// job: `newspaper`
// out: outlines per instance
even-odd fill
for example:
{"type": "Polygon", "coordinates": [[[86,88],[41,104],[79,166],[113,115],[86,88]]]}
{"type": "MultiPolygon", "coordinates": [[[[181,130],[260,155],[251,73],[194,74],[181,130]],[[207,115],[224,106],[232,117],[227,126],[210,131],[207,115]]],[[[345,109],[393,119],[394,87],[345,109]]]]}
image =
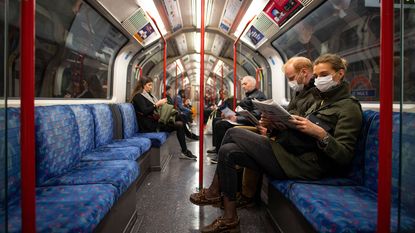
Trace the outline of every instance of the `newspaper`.
{"type": "Polygon", "coordinates": [[[241,109],[243,110],[238,111],[237,113],[242,116],[243,116],[248,120],[255,126],[259,124],[259,122],[257,118],[248,111],[246,110],[241,109]]]}
{"type": "Polygon", "coordinates": [[[236,113],[227,107],[225,107],[225,108],[220,111],[224,114],[225,119],[226,118],[228,118],[230,116],[235,116],[236,114],[236,113]]]}
{"type": "Polygon", "coordinates": [[[281,123],[291,128],[297,128],[288,120],[293,119],[293,118],[289,112],[287,111],[281,106],[273,101],[272,99],[263,101],[259,101],[255,99],[251,101],[260,112],[265,115],[275,124],[281,123]]]}

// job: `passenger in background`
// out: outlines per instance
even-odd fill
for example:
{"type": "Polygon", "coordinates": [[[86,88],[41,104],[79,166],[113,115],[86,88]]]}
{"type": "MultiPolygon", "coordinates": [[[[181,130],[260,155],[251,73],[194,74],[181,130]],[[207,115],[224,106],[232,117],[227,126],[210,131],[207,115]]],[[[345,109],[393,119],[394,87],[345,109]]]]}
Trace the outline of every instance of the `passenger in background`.
{"type": "Polygon", "coordinates": [[[191,108],[186,107],[185,102],[184,104],[185,94],[185,90],[181,89],[178,91],[178,95],[176,97],[175,101],[176,107],[182,117],[186,124],[192,122],[192,115],[191,108]]]}
{"type": "Polygon", "coordinates": [[[82,81],[83,87],[83,92],[76,97],[78,98],[106,98],[106,95],[104,90],[100,81],[96,75],[91,75],[82,81]]]}
{"type": "Polygon", "coordinates": [[[159,100],[151,94],[153,86],[153,82],[151,78],[147,77],[141,77],[133,91],[131,98],[136,114],[140,131],[143,132],[154,132],[158,130],[170,132],[175,131],[177,132],[177,138],[179,142],[181,147],[181,151],[180,158],[187,159],[196,160],[196,156],[192,154],[192,152],[187,149],[185,138],[185,127],[183,122],[176,118],[174,125],[169,125],[159,124],[158,120],[159,116],[156,112],[157,108],[161,107],[162,105],[168,103],[166,98],[159,100]]]}
{"type": "Polygon", "coordinates": [[[171,105],[174,105],[174,102],[172,96],[172,91],[171,86],[167,85],[166,88],[166,95],[167,103],[171,105]]]}
{"type": "Polygon", "coordinates": [[[330,175],[337,175],[347,167],[353,159],[355,146],[362,122],[362,111],[359,102],[350,95],[349,85],[344,81],[346,69],[346,62],[337,55],[331,54],[326,54],[321,56],[315,61],[313,71],[316,76],[314,93],[315,101],[305,114],[308,118],[312,115],[321,123],[327,126],[321,127],[304,117],[294,115],[290,122],[301,135],[315,146],[301,153],[288,150],[287,146],[280,142],[271,140],[266,135],[267,131],[272,128],[270,124],[265,127],[259,126],[262,135],[243,129],[230,129],[226,134],[219,152],[219,160],[215,175],[209,188],[190,195],[190,201],[197,205],[219,204],[223,193],[224,214],[209,225],[203,228],[201,232],[214,232],[239,230],[239,220],[236,209],[237,174],[236,165],[263,172],[274,179],[295,179],[314,180],[330,175]]]}
{"type": "MultiPolygon", "coordinates": [[[[285,63],[282,69],[291,89],[292,97],[287,109],[292,114],[300,116],[304,116],[306,111],[311,107],[314,102],[313,91],[314,85],[313,64],[308,58],[302,57],[293,57],[285,63]]],[[[243,173],[241,195],[237,195],[237,208],[251,204],[256,193],[258,185],[260,181],[261,174],[248,168],[245,168],[243,173]]],[[[289,137],[289,135],[280,135],[284,132],[276,132],[278,130],[282,131],[286,129],[276,129],[274,125],[274,134],[278,134],[277,137],[282,137],[286,136],[289,137]]],[[[262,115],[262,121],[267,121],[266,116],[262,115]]]]}
{"type": "MultiPolygon", "coordinates": [[[[236,115],[231,116],[227,117],[223,116],[221,120],[213,120],[213,134],[212,143],[214,147],[206,151],[209,153],[213,153],[217,154],[221,145],[222,140],[227,130],[237,125],[252,125],[249,120],[242,116],[236,115]]],[[[242,88],[245,92],[245,97],[240,101],[239,106],[244,109],[252,113],[255,117],[260,118],[260,112],[256,109],[252,103],[252,99],[256,99],[261,101],[266,99],[264,93],[256,88],[256,81],[254,77],[250,76],[246,76],[242,78],[242,88]]],[[[215,163],[218,161],[214,158],[212,158],[211,162],[215,163]]]]}

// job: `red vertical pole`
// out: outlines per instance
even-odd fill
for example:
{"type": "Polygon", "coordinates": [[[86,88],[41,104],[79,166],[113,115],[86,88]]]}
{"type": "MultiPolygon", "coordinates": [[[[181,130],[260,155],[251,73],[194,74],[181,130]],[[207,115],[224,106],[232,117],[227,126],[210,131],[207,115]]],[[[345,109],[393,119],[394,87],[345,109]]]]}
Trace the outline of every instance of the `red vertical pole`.
{"type": "Polygon", "coordinates": [[[142,67],[140,67],[139,69],[139,73],[140,77],[139,75],[140,79],[142,76],[142,67]]]}
{"type": "Polygon", "coordinates": [[[153,17],[147,12],[147,14],[153,22],[160,35],[163,40],[163,86],[164,84],[163,93],[163,98],[166,98],[166,78],[167,74],[166,69],[167,69],[166,65],[167,59],[167,44],[166,40],[160,30],[157,23],[153,17]]]}
{"type": "Polygon", "coordinates": [[[21,32],[20,36],[21,46],[21,68],[20,86],[21,92],[21,125],[20,129],[21,133],[21,153],[22,157],[21,162],[21,189],[22,211],[22,232],[35,233],[36,229],[35,192],[35,143],[34,139],[35,135],[34,118],[34,96],[35,64],[35,0],[25,0],[21,2],[21,32]]]}
{"type": "Polygon", "coordinates": [[[213,99],[213,103],[216,103],[216,72],[214,75],[214,79],[213,92],[213,96],[212,94],[213,99]]]}
{"type": "Polygon", "coordinates": [[[204,101],[204,57],[205,29],[205,0],[201,0],[201,26],[200,37],[201,41],[200,46],[200,59],[201,63],[200,70],[200,80],[199,113],[199,136],[200,134],[199,141],[199,188],[202,189],[203,187],[203,156],[204,158],[203,146],[204,140],[203,136],[204,134],[203,129],[204,115],[203,117],[204,101]]]}
{"type": "Polygon", "coordinates": [[[256,71],[256,88],[259,89],[260,79],[259,78],[261,74],[260,72],[262,71],[262,68],[257,68],[256,71]]]}
{"type": "Polygon", "coordinates": [[[394,8],[394,1],[390,0],[383,0],[381,3],[381,26],[380,61],[380,116],[379,139],[379,165],[378,178],[379,182],[378,195],[378,206],[377,229],[377,233],[385,233],[390,232],[391,195],[392,158],[392,122],[393,100],[393,54],[394,16],[393,12],[394,8]]]}
{"type": "Polygon", "coordinates": [[[184,76],[183,72],[181,76],[182,80],[182,89],[184,90],[185,89],[184,80],[184,76]]]}
{"type": "Polygon", "coordinates": [[[176,73],[175,88],[175,93],[178,87],[178,72],[177,71],[178,67],[176,63],[176,73]]]}
{"type": "Polygon", "coordinates": [[[236,60],[237,62],[237,44],[241,37],[244,33],[248,26],[251,22],[256,16],[255,16],[249,20],[245,26],[243,30],[239,36],[235,41],[233,45],[234,54],[234,72],[233,76],[234,88],[234,96],[233,100],[234,110],[236,109],[236,87],[237,83],[236,82],[237,64],[236,60]]]}
{"type": "Polygon", "coordinates": [[[223,70],[223,66],[222,64],[221,71],[221,96],[220,97],[222,101],[224,97],[223,94],[224,88],[223,90],[224,81],[223,70]]]}

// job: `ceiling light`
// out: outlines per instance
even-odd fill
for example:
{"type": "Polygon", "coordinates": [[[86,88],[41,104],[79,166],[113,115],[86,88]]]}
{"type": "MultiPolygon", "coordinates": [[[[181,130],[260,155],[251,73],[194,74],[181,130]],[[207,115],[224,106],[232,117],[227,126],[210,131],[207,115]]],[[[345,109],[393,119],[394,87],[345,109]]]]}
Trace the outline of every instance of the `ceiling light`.
{"type": "Polygon", "coordinates": [[[268,0],[255,0],[257,1],[252,1],[248,9],[239,23],[237,29],[234,34],[237,37],[241,34],[244,28],[250,19],[252,19],[255,15],[259,15],[259,14],[264,8],[268,2],[268,0]]]}

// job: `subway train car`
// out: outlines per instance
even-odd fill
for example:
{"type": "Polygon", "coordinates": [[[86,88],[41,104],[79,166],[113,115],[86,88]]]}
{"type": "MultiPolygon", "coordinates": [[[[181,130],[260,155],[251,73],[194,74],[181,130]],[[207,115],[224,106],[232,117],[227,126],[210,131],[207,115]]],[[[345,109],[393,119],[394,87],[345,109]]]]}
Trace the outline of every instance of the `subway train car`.
{"type": "Polygon", "coordinates": [[[154,232],[276,232],[286,233],[317,232],[343,233],[360,232],[415,232],[415,0],[409,0],[144,0],[23,0],[0,0],[1,33],[0,128],[0,233],[69,232],[123,233],[154,232]]]}

